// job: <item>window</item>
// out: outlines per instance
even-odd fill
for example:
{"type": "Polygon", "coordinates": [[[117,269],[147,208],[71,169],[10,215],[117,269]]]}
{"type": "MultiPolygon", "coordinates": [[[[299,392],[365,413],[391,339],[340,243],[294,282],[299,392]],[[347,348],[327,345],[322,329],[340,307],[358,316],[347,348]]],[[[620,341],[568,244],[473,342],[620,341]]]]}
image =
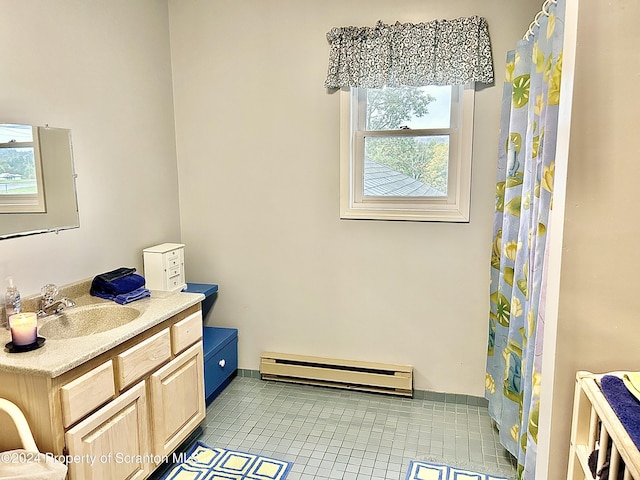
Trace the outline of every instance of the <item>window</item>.
{"type": "Polygon", "coordinates": [[[361,88],[352,87],[341,91],[341,186],[340,197],[341,219],[361,219],[469,222],[474,92],[473,86],[448,86],[361,88]]]}
{"type": "Polygon", "coordinates": [[[36,129],[29,125],[0,124],[0,213],[41,213],[46,212],[44,197],[44,192],[41,166],[36,129]]]}

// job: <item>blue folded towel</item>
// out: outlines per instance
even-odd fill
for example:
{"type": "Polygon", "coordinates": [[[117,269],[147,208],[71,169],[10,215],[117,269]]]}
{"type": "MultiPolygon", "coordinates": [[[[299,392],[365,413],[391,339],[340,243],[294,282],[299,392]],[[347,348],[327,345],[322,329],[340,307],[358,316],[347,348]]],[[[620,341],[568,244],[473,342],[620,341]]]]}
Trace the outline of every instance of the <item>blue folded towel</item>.
{"type": "Polygon", "coordinates": [[[96,293],[102,293],[109,294],[114,296],[131,292],[137,289],[145,286],[145,280],[143,276],[133,273],[111,280],[104,280],[101,276],[97,276],[93,279],[90,290],[91,295],[96,295],[96,293]]]}
{"type": "Polygon", "coordinates": [[[134,273],[136,272],[136,269],[131,267],[120,267],[120,268],[107,272],[101,274],[96,277],[101,280],[107,282],[115,280],[134,273]]]}
{"type": "Polygon", "coordinates": [[[601,387],[604,395],[635,445],[640,449],[640,402],[634,395],[629,392],[622,379],[616,376],[610,375],[606,375],[601,378],[601,387]]]}
{"type": "Polygon", "coordinates": [[[141,299],[150,297],[151,294],[149,290],[143,287],[142,287],[135,290],[121,294],[117,295],[110,294],[102,292],[96,292],[91,295],[93,295],[105,299],[114,301],[119,304],[124,305],[141,299]]]}
{"type": "Polygon", "coordinates": [[[114,299],[114,301],[122,305],[133,302],[141,299],[150,297],[150,291],[143,287],[130,292],[123,294],[117,295],[114,299]]]}

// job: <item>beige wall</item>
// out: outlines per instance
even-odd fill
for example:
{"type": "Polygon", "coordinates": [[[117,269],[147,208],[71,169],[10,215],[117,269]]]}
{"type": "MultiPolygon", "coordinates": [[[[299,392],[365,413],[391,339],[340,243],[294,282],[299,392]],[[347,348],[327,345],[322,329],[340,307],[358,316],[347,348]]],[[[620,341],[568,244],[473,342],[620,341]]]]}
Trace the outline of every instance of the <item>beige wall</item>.
{"type": "Polygon", "coordinates": [[[73,129],[81,227],[75,230],[0,241],[0,278],[13,274],[24,295],[35,293],[44,282],[63,284],[124,264],[142,268],[140,249],[158,242],[182,240],[187,244],[187,276],[190,281],[218,282],[222,287],[213,322],[240,328],[240,367],[257,369],[259,353],[267,349],[412,364],[416,367],[416,388],[482,395],[487,329],[488,263],[503,60],[539,8],[538,1],[500,2],[404,1],[401,9],[387,0],[342,2],[248,1],[244,2],[178,1],[166,2],[152,0],[95,2],[72,1],[0,0],[13,19],[0,30],[1,44],[10,46],[0,80],[2,121],[47,124],[73,129]],[[371,25],[378,21],[417,21],[473,15],[488,17],[499,86],[481,89],[477,94],[471,222],[464,225],[431,223],[344,221],[338,220],[338,96],[323,89],[327,60],[326,31],[337,25],[371,25]],[[175,160],[171,59],[173,63],[178,164],[175,160]],[[177,172],[180,178],[179,213],[177,172]]]}
{"type": "Polygon", "coordinates": [[[548,478],[564,478],[566,474],[575,372],[581,370],[604,372],[615,370],[638,370],[640,366],[639,332],[640,292],[640,251],[638,247],[640,224],[636,210],[640,172],[640,148],[637,140],[640,121],[640,91],[634,86],[640,76],[640,56],[637,48],[639,37],[636,20],[640,15],[640,3],[624,0],[603,3],[597,0],[580,0],[571,4],[579,4],[576,61],[569,155],[558,314],[555,374],[548,478]]]}
{"type": "Polygon", "coordinates": [[[240,328],[239,367],[257,370],[260,352],[267,350],[409,364],[415,366],[415,388],[483,396],[487,330],[490,238],[495,186],[495,168],[505,54],[523,34],[540,6],[540,1],[405,1],[400,4],[386,0],[305,2],[293,0],[200,1],[169,0],[169,5],[183,242],[186,246],[187,277],[192,281],[220,283],[220,293],[211,324],[240,328]],[[339,220],[339,95],[323,89],[328,57],[327,30],[336,25],[373,25],[377,20],[415,22],[472,15],[486,16],[489,23],[498,85],[477,92],[471,218],[470,224],[353,221],[339,220]]]}
{"type": "MultiPolygon", "coordinates": [[[[0,79],[0,121],[70,127],[73,131],[81,227],[75,230],[0,241],[0,281],[12,274],[24,294],[35,293],[44,282],[67,283],[122,264],[142,268],[140,250],[151,244],[182,239],[187,245],[188,280],[220,283],[221,291],[212,323],[240,327],[240,367],[257,368],[259,352],[268,349],[414,364],[417,388],[481,395],[484,375],[489,248],[503,59],[540,7],[537,1],[446,2],[407,0],[401,6],[387,0],[310,2],[249,0],[243,2],[183,1],[160,1],[0,0],[0,11],[11,18],[0,31],[4,59],[0,79]],[[333,26],[449,18],[479,14],[489,19],[498,85],[477,92],[471,224],[466,225],[338,220],[338,96],[323,89],[327,52],[325,33],[333,26]],[[170,52],[173,56],[178,162],[176,167],[170,52]],[[178,209],[178,169],[182,222],[178,209]]],[[[562,258],[553,411],[548,479],[565,477],[574,370],[638,369],[637,328],[640,224],[634,220],[636,180],[639,176],[637,133],[640,93],[631,86],[640,73],[634,20],[639,14],[637,3],[620,0],[613,7],[594,0],[582,0],[562,258]]]]}
{"type": "Polygon", "coordinates": [[[80,221],[80,229],[0,241],[0,291],[4,292],[6,276],[13,275],[23,295],[36,293],[44,283],[64,284],[93,276],[97,273],[124,265],[142,268],[141,249],[159,242],[180,240],[179,213],[167,8],[166,2],[153,0],[120,0],[98,1],[64,0],[0,0],[2,60],[0,71],[0,122],[26,123],[71,128],[75,153],[80,221]]]}

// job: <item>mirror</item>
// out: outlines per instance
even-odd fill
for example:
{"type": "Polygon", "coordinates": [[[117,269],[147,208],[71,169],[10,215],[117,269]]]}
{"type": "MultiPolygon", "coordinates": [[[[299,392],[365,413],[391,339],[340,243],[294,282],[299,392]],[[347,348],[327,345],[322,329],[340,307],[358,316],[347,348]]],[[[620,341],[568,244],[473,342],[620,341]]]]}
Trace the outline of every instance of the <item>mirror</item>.
{"type": "Polygon", "coordinates": [[[0,193],[0,224],[0,239],[39,233],[52,232],[79,227],[79,222],[71,137],[71,133],[68,129],[26,125],[0,124],[0,193]]]}

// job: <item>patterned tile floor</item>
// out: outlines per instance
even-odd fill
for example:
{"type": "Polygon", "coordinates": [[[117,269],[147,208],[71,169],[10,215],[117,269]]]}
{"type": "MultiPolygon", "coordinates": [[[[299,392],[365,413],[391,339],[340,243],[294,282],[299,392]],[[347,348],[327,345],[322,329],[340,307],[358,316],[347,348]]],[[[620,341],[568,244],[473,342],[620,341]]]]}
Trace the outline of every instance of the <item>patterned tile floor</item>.
{"type": "Polygon", "coordinates": [[[412,399],[376,394],[264,381],[248,376],[239,376],[207,407],[207,417],[197,438],[210,446],[236,450],[269,456],[294,462],[287,480],[328,479],[361,480],[404,480],[411,460],[430,460],[465,467],[472,466],[487,473],[501,474],[510,478],[516,475],[510,456],[499,443],[497,433],[484,406],[470,405],[443,400],[412,399]]]}

